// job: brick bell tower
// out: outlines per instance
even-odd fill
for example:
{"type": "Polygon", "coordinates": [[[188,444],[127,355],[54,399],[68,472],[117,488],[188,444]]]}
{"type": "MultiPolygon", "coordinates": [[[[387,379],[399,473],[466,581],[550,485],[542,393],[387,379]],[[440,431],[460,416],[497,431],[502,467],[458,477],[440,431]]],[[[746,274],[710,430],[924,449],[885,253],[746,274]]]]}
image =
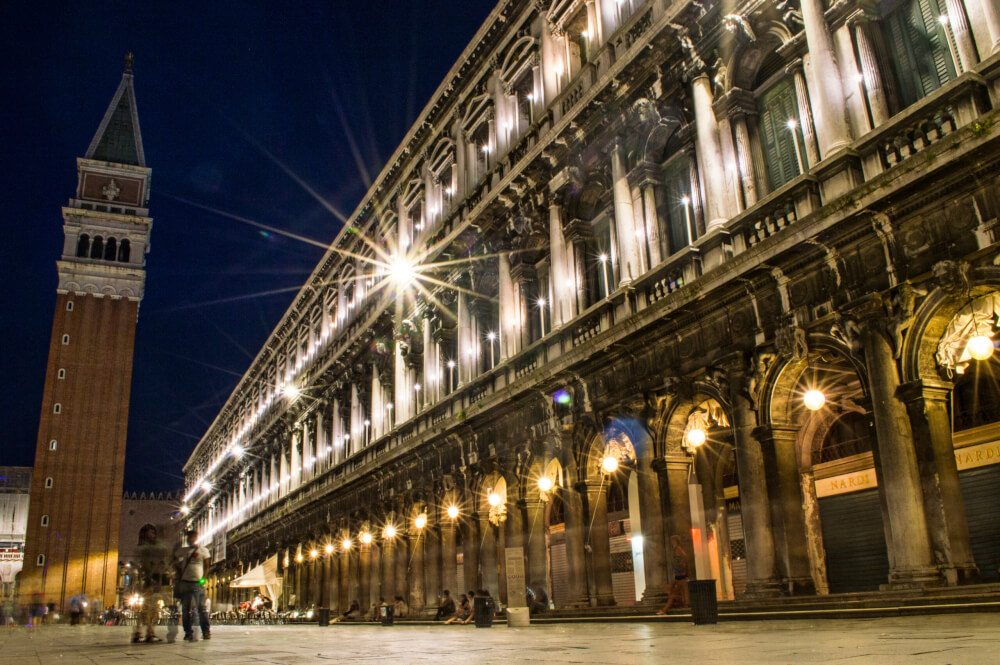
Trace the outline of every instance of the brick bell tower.
{"type": "Polygon", "coordinates": [[[124,75],[84,157],[77,159],[78,184],[75,195],[62,210],[65,239],[63,253],[57,263],[58,285],[31,490],[24,567],[20,577],[20,601],[52,603],[63,613],[71,596],[87,594],[91,610],[116,603],[120,519],[134,343],[138,310],[144,291],[144,257],[148,251],[152,221],[147,210],[151,170],[146,166],[133,87],[132,54],[127,55],[124,75]]]}

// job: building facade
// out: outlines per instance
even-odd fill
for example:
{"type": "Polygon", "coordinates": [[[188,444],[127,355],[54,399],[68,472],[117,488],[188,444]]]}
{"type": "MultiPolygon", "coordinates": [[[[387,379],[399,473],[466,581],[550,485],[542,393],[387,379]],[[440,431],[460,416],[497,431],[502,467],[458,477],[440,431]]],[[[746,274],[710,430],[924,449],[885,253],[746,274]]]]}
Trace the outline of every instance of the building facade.
{"type": "Polygon", "coordinates": [[[132,492],[123,494],[118,555],[119,574],[117,607],[125,607],[127,596],[136,592],[137,568],[139,561],[139,533],[147,524],[156,527],[158,538],[167,543],[169,548],[179,544],[181,520],[175,518],[181,497],[178,493],[140,493],[132,492]]]}
{"type": "Polygon", "coordinates": [[[13,615],[13,609],[16,602],[17,577],[23,565],[25,537],[26,532],[32,471],[30,467],[0,467],[0,606],[5,617],[13,615]]]}
{"type": "Polygon", "coordinates": [[[699,578],[715,578],[721,599],[940,586],[999,579],[1000,537],[998,421],[1000,416],[994,349],[998,300],[997,192],[1000,13],[996,0],[688,2],[684,0],[505,0],[489,16],[286,313],[189,459],[183,510],[217,552],[210,593],[227,601],[226,581],[276,553],[298,605],[338,608],[401,594],[416,608],[431,607],[439,590],[489,589],[504,602],[520,603],[522,585],[545,589],[557,608],[659,602],[673,576],[670,537],[679,536],[699,578]]]}
{"type": "Polygon", "coordinates": [[[115,603],[118,574],[118,550],[126,439],[135,331],[145,280],[145,262],[152,222],[148,212],[150,169],[146,167],[134,95],[131,58],[127,56],[125,72],[84,158],[77,159],[78,187],[63,212],[65,240],[62,256],[57,262],[58,286],[35,459],[25,556],[20,588],[22,602],[43,601],[64,609],[68,598],[83,593],[91,598],[91,607],[115,603]]]}

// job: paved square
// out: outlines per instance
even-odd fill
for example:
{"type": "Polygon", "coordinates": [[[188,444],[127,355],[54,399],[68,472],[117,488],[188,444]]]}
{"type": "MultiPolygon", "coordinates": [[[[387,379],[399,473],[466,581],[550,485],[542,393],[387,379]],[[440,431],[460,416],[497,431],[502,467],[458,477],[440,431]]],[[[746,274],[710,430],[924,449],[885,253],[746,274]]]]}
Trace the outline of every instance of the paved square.
{"type": "Polygon", "coordinates": [[[555,664],[584,663],[662,664],[666,663],[763,665],[808,663],[978,665],[995,663],[1000,652],[1000,614],[965,614],[939,616],[853,620],[729,622],[707,627],[678,623],[556,624],[519,629],[442,626],[333,625],[325,629],[313,626],[216,626],[211,642],[130,645],[128,627],[46,626],[34,632],[21,628],[0,630],[0,665],[50,665],[154,663],[166,665],[219,664],[267,664],[294,665],[338,662],[488,665],[515,663],[555,664]]]}

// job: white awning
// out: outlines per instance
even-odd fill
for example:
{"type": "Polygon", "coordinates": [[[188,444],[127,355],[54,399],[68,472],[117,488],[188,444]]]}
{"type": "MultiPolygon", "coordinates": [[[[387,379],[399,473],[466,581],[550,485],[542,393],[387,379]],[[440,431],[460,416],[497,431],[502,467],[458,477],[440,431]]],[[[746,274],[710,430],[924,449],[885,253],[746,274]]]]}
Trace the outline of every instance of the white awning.
{"type": "Polygon", "coordinates": [[[233,580],[230,584],[230,588],[260,588],[276,605],[281,592],[282,579],[277,576],[277,555],[274,555],[260,565],[255,567],[243,575],[233,580]]]}

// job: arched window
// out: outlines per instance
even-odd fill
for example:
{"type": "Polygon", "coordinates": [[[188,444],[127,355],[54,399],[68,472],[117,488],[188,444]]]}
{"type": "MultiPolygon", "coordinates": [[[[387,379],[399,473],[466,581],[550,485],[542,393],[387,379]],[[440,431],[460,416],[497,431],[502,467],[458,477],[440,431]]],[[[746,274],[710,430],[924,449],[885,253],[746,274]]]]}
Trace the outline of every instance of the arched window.
{"type": "Polygon", "coordinates": [[[90,249],[90,237],[86,234],[79,235],[76,256],[79,257],[88,257],[90,249]]]}
{"type": "Polygon", "coordinates": [[[40,522],[42,527],[47,527],[49,524],[49,516],[47,515],[42,515],[40,522]]]}
{"type": "Polygon", "coordinates": [[[53,407],[53,413],[57,415],[61,413],[61,403],[55,403],[53,407]]]}
{"type": "Polygon", "coordinates": [[[90,258],[95,259],[99,259],[103,258],[104,246],[103,238],[100,236],[95,236],[93,239],[90,252],[90,258]]]}
{"type": "Polygon", "coordinates": [[[57,440],[53,439],[54,440],[50,440],[49,446],[49,450],[53,451],[57,450],[57,446],[58,446],[57,440]]]}
{"type": "Polygon", "coordinates": [[[74,304],[71,300],[66,302],[66,311],[73,311],[74,307],[74,304]]]}
{"type": "Polygon", "coordinates": [[[54,484],[54,481],[52,477],[47,477],[45,480],[45,485],[44,483],[45,488],[52,488],[54,484]]]}
{"type": "Polygon", "coordinates": [[[45,555],[40,553],[37,557],[36,561],[36,565],[39,566],[44,566],[45,564],[45,555]]]}
{"type": "Polygon", "coordinates": [[[820,449],[813,451],[813,463],[817,464],[836,460],[871,451],[872,447],[871,438],[873,424],[871,418],[867,414],[855,411],[847,411],[838,417],[830,426],[823,441],[820,449]]]}
{"type": "Polygon", "coordinates": [[[122,239],[119,244],[118,255],[118,261],[126,263],[130,261],[130,241],[127,239],[122,239]]]}
{"type": "Polygon", "coordinates": [[[60,368],[57,373],[57,378],[61,380],[61,379],[65,379],[66,375],[66,371],[64,368],[60,368]]]}
{"type": "Polygon", "coordinates": [[[110,261],[115,261],[117,254],[117,242],[115,238],[109,237],[106,242],[104,255],[104,259],[110,261]]]}

